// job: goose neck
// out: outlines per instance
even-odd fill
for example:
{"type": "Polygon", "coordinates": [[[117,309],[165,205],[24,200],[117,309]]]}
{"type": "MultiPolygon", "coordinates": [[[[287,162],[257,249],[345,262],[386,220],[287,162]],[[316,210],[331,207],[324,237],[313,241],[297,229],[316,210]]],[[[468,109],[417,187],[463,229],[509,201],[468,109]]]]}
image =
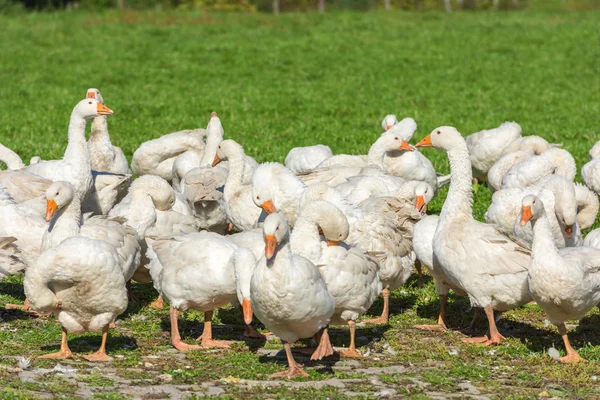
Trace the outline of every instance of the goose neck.
{"type": "Polygon", "coordinates": [[[103,142],[108,142],[110,145],[110,140],[107,123],[107,116],[99,116],[94,118],[93,119],[91,125],[90,141],[98,142],[102,141],[103,142]]]}
{"type": "Polygon", "coordinates": [[[473,199],[472,186],[472,181],[473,177],[472,172],[470,158],[466,144],[463,140],[460,146],[452,149],[448,152],[448,156],[451,172],[451,178],[449,191],[440,215],[440,223],[443,224],[453,220],[462,219],[472,220],[472,203],[473,199]]]}
{"type": "Polygon", "coordinates": [[[46,242],[44,249],[57,246],[59,244],[65,239],[79,235],[82,222],[81,203],[78,197],[76,195],[69,204],[56,211],[51,220],[48,226],[46,242]]]}
{"type": "Polygon", "coordinates": [[[243,151],[237,151],[229,156],[228,155],[229,167],[229,171],[226,182],[224,190],[224,197],[229,200],[233,194],[237,192],[244,186],[243,182],[245,165],[244,155],[243,151]]]}
{"type": "Polygon", "coordinates": [[[63,159],[65,162],[70,163],[75,167],[83,168],[88,167],[91,171],[91,163],[86,143],[85,134],[86,120],[83,118],[72,114],[71,117],[68,130],[68,144],[63,159]]]}
{"type": "Polygon", "coordinates": [[[544,260],[544,264],[560,258],[559,251],[554,241],[552,231],[547,216],[543,215],[542,217],[531,221],[533,229],[532,258],[538,260],[544,260]]]}
{"type": "Polygon", "coordinates": [[[207,135],[204,151],[201,159],[200,166],[210,166],[215,157],[219,145],[223,140],[223,135],[219,133],[213,133],[209,132],[208,137],[207,135]]]}
{"type": "Polygon", "coordinates": [[[297,219],[290,237],[290,244],[292,252],[308,259],[312,262],[316,264],[319,260],[321,256],[321,243],[317,225],[312,215],[303,214],[297,219]]]}
{"type": "Polygon", "coordinates": [[[383,159],[386,153],[385,145],[382,136],[370,147],[367,157],[368,164],[371,166],[376,166],[382,169],[383,163],[383,159]]]}

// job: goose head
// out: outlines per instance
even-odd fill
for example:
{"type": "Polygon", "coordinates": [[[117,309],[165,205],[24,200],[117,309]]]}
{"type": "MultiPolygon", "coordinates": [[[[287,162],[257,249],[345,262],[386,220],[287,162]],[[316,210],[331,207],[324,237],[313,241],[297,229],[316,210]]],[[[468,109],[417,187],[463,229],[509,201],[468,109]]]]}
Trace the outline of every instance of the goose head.
{"type": "Polygon", "coordinates": [[[236,154],[241,153],[243,156],[243,150],[242,146],[233,140],[229,139],[227,140],[223,140],[219,145],[214,160],[212,164],[213,167],[217,165],[222,161],[227,160],[236,154]]]}
{"type": "Polygon", "coordinates": [[[234,272],[236,281],[236,289],[238,300],[242,305],[244,320],[246,324],[250,325],[253,317],[253,312],[250,300],[250,285],[252,276],[256,266],[256,260],[252,252],[246,248],[239,248],[233,255],[234,272]]]}
{"type": "Polygon", "coordinates": [[[382,135],[379,141],[386,152],[390,152],[396,150],[414,151],[408,142],[404,140],[401,136],[392,131],[393,132],[387,132],[382,135]]]}
{"type": "Polygon", "coordinates": [[[211,117],[206,129],[207,137],[210,135],[219,136],[222,138],[224,134],[224,130],[220,120],[216,112],[213,111],[211,114],[211,117]]]}
{"type": "Polygon", "coordinates": [[[311,221],[317,226],[320,235],[324,236],[328,246],[336,246],[348,238],[350,226],[347,219],[340,209],[330,202],[322,200],[307,202],[299,212],[299,219],[303,218],[311,221]]]}
{"type": "Polygon", "coordinates": [[[422,214],[422,215],[426,213],[428,204],[433,198],[435,193],[433,188],[425,182],[419,182],[415,188],[415,206],[418,212],[422,214]]]}
{"type": "Polygon", "coordinates": [[[275,213],[267,216],[263,225],[263,235],[265,243],[265,256],[267,260],[271,260],[274,256],[277,250],[282,244],[286,242],[289,237],[289,225],[287,220],[283,214],[279,213],[275,213]]]}
{"type": "Polygon", "coordinates": [[[394,125],[398,123],[397,117],[394,115],[390,114],[385,117],[382,122],[382,127],[384,131],[387,131],[391,129],[394,125]]]}
{"type": "Polygon", "coordinates": [[[268,214],[272,214],[278,211],[282,211],[286,204],[296,204],[299,200],[299,194],[303,192],[306,186],[293,172],[281,164],[269,162],[259,165],[254,174],[252,184],[252,199],[256,206],[261,208],[268,214]]]}
{"type": "Polygon", "coordinates": [[[86,120],[94,118],[103,115],[112,115],[113,111],[109,108],[104,105],[96,99],[92,98],[86,98],[78,103],[73,110],[73,114],[81,118],[86,120]]]}
{"type": "Polygon", "coordinates": [[[86,98],[90,98],[98,100],[101,104],[104,104],[104,100],[99,90],[95,88],[89,88],[87,91],[86,98]]]}
{"type": "Polygon", "coordinates": [[[49,222],[58,210],[59,210],[71,203],[74,198],[75,194],[73,186],[69,182],[61,181],[56,181],[49,186],[45,192],[46,204],[47,203],[45,220],[49,222]]]}
{"type": "Polygon", "coordinates": [[[535,221],[544,215],[545,215],[545,211],[544,206],[542,202],[537,196],[533,195],[529,195],[522,198],[522,203],[520,225],[523,226],[527,224],[530,220],[535,221]]]}
{"type": "Polygon", "coordinates": [[[416,145],[416,147],[431,147],[445,151],[448,151],[464,143],[464,139],[460,133],[456,128],[448,126],[442,126],[435,129],[427,136],[416,145]]]}

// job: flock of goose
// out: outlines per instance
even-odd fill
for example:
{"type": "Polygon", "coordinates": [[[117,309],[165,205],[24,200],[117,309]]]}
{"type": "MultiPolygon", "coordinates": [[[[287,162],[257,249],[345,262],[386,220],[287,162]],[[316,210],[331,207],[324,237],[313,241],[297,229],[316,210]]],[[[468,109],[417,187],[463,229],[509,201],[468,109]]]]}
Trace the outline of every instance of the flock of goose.
{"type": "Polygon", "coordinates": [[[212,113],[207,128],[175,132],[142,144],[133,155],[130,169],[122,150],[111,143],[106,118],[112,114],[97,89],[88,89],[86,98],[74,107],[68,129],[68,144],[62,160],[44,161],[35,156],[27,167],[12,150],[0,145],[0,158],[8,167],[0,173],[0,278],[24,271],[24,290],[28,301],[22,307],[41,314],[53,313],[64,330],[60,350],[43,358],[72,358],[66,333],[102,332],[102,345],[96,353],[83,357],[91,361],[107,361],[106,340],[110,325],[127,308],[131,280],[153,284],[160,296],[151,306],[160,308],[164,297],[170,303],[171,343],[181,351],[210,347],[227,347],[231,343],[212,338],[212,311],[233,301],[242,304],[245,337],[264,338],[252,325],[253,315],[283,341],[290,368],[279,377],[307,376],[294,360],[290,345],[301,338],[313,337],[317,345],[311,359],[320,359],[334,353],[328,337],[329,324],[348,324],[351,341],[342,356],[359,357],[354,341],[357,320],[381,294],[384,300],[383,315],[366,323],[387,323],[390,292],[406,283],[415,264],[419,272],[423,264],[433,278],[441,301],[437,325],[420,325],[418,329],[445,330],[448,292],[468,296],[473,307],[484,311],[490,326],[486,335],[464,340],[485,345],[502,343],[503,339],[496,326],[494,311],[510,310],[535,300],[562,335],[568,354],[561,361],[574,362],[582,359],[568,342],[564,320],[580,319],[600,302],[600,231],[593,231],[583,240],[581,231],[592,226],[598,213],[600,184],[600,141],[590,151],[591,161],[582,168],[585,186],[573,182],[577,171],[572,155],[538,136],[522,136],[520,125],[511,122],[464,137],[453,127],[441,126],[414,146],[409,143],[418,126],[413,119],[388,115],[382,122],[383,133],[364,155],[333,154],[329,147],[322,145],[291,149],[283,164],[268,162],[259,165],[237,142],[225,138],[218,114],[212,113]],[[204,312],[205,324],[198,344],[183,343],[178,328],[178,313],[191,309],[204,312]],[[472,217],[473,180],[485,181],[494,195],[483,224],[472,217]],[[438,176],[432,163],[417,149],[431,147],[447,152],[451,175],[438,176]],[[426,215],[427,205],[443,184],[451,185],[440,216],[426,215]],[[86,142],[86,123],[91,120],[91,135],[86,142]]]}

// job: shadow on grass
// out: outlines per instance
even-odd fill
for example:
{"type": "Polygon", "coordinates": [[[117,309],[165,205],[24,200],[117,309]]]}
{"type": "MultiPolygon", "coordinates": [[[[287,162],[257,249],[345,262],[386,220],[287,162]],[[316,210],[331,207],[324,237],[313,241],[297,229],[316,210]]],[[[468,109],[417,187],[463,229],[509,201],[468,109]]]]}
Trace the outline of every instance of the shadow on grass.
{"type": "Polygon", "coordinates": [[[8,295],[23,301],[25,300],[25,296],[24,292],[23,285],[19,283],[5,282],[0,282],[0,292],[4,295],[8,295]]]}
{"type": "MultiPolygon", "coordinates": [[[[69,348],[75,353],[84,353],[92,351],[97,351],[101,344],[101,335],[99,332],[97,335],[91,336],[88,335],[82,336],[69,335],[70,339],[68,342],[69,348]]],[[[111,335],[109,331],[109,335],[107,341],[107,349],[110,353],[111,350],[121,350],[132,351],[138,348],[136,339],[128,336],[116,335],[111,335]]],[[[41,350],[50,352],[53,351],[58,351],[60,348],[60,338],[57,338],[57,344],[42,346],[41,350]]]]}
{"type": "Polygon", "coordinates": [[[15,320],[20,320],[35,319],[39,317],[32,313],[19,309],[4,309],[0,308],[0,322],[9,322],[15,320]]]}

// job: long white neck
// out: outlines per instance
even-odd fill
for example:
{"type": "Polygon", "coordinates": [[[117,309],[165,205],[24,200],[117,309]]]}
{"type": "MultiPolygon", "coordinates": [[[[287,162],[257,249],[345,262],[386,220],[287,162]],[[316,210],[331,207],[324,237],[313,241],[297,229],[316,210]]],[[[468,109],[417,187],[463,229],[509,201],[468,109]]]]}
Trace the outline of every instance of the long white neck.
{"type": "Polygon", "coordinates": [[[49,224],[48,230],[44,234],[42,242],[42,251],[43,251],[56,246],[66,239],[72,237],[79,235],[82,222],[81,205],[80,201],[77,195],[75,195],[72,201],[67,205],[56,211],[49,224]]]}
{"type": "Polygon", "coordinates": [[[88,167],[91,171],[91,164],[86,142],[85,135],[86,120],[83,118],[72,114],[71,117],[68,129],[68,144],[64,154],[63,161],[81,167],[88,167]]]}
{"type": "Polygon", "coordinates": [[[554,241],[552,231],[547,217],[545,214],[538,219],[531,221],[533,228],[532,259],[540,262],[532,263],[531,268],[534,268],[539,265],[561,265],[559,251],[554,241]]]}
{"type": "Polygon", "coordinates": [[[93,119],[91,125],[90,141],[101,142],[105,144],[111,145],[110,138],[108,130],[107,121],[107,116],[99,116],[94,118],[93,119]]]}
{"type": "Polygon", "coordinates": [[[209,131],[206,140],[204,151],[201,159],[200,166],[202,167],[206,166],[210,167],[215,157],[219,145],[223,140],[223,135],[220,133],[213,133],[209,131]]]}
{"type": "Polygon", "coordinates": [[[461,139],[460,145],[448,151],[448,158],[450,163],[451,175],[451,180],[448,194],[440,215],[440,224],[444,225],[452,221],[459,220],[473,220],[472,213],[472,178],[473,180],[470,158],[465,141],[461,139]]]}
{"type": "Polygon", "coordinates": [[[368,164],[374,166],[381,168],[383,167],[383,159],[386,153],[386,147],[382,136],[370,147],[367,157],[368,164]]]}
{"type": "Polygon", "coordinates": [[[267,267],[270,268],[271,272],[276,274],[280,276],[285,276],[290,273],[289,267],[293,262],[293,256],[292,251],[290,245],[290,241],[289,236],[278,245],[274,255],[272,259],[267,261],[267,267]]]}
{"type": "Polygon", "coordinates": [[[315,264],[320,260],[321,254],[321,243],[317,225],[311,213],[303,213],[296,221],[296,223],[290,237],[290,243],[291,251],[308,259],[315,264]]]}
{"type": "Polygon", "coordinates": [[[0,144],[0,161],[4,162],[9,170],[17,170],[25,167],[20,156],[10,149],[0,144]]]}
{"type": "Polygon", "coordinates": [[[137,231],[139,237],[143,238],[151,227],[155,225],[157,218],[157,212],[153,200],[148,194],[143,191],[134,191],[132,194],[132,199],[129,208],[127,222],[127,224],[137,231]]]}
{"type": "Polygon", "coordinates": [[[244,153],[242,149],[237,149],[228,156],[229,166],[229,171],[226,183],[224,189],[224,197],[227,202],[228,200],[244,186],[243,181],[245,164],[244,153]]]}

